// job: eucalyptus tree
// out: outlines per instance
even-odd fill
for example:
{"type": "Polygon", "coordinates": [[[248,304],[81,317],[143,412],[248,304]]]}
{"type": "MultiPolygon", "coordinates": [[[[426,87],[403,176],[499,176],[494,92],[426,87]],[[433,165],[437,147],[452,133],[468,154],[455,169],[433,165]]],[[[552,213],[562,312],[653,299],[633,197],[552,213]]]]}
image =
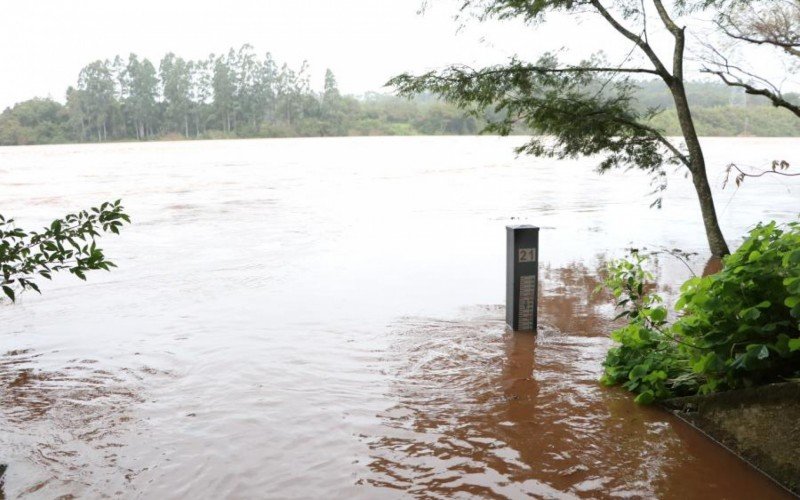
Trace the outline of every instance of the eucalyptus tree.
{"type": "Polygon", "coordinates": [[[172,130],[181,130],[185,137],[189,138],[189,119],[192,109],[192,64],[170,52],[163,57],[159,66],[159,72],[165,106],[166,117],[172,130]]]}
{"type": "Polygon", "coordinates": [[[117,55],[111,64],[111,70],[115,85],[115,136],[122,138],[129,137],[129,131],[128,126],[131,121],[127,100],[130,92],[128,79],[126,75],[127,63],[121,56],[117,55]]]}
{"type": "Polygon", "coordinates": [[[271,122],[276,121],[277,105],[277,96],[276,92],[278,81],[278,67],[271,55],[268,51],[258,67],[258,81],[256,95],[256,106],[260,110],[259,123],[259,127],[264,120],[271,122]]]}
{"type": "Polygon", "coordinates": [[[214,58],[213,55],[205,59],[194,61],[191,64],[191,85],[192,113],[195,129],[195,134],[198,136],[205,131],[213,111],[210,104],[213,97],[212,83],[213,79],[214,58]]]}
{"type": "Polygon", "coordinates": [[[214,108],[216,117],[222,128],[226,132],[231,132],[233,120],[233,115],[235,107],[234,99],[235,91],[235,75],[232,70],[231,64],[236,55],[232,48],[226,57],[220,56],[214,59],[212,82],[214,108]]]}
{"type": "Polygon", "coordinates": [[[155,134],[157,130],[158,112],[157,98],[158,94],[158,76],[154,65],[146,58],[141,60],[134,54],[130,54],[125,72],[126,78],[126,84],[129,90],[127,103],[133,120],[137,139],[145,139],[155,134]]]}
{"type": "Polygon", "coordinates": [[[295,97],[299,104],[299,118],[301,119],[311,112],[311,110],[318,107],[318,101],[317,97],[311,88],[310,79],[310,66],[307,60],[303,60],[300,69],[295,80],[294,93],[295,97]]]}
{"type": "Polygon", "coordinates": [[[79,142],[86,140],[87,134],[87,114],[85,104],[86,99],[83,91],[71,86],[66,90],[66,106],[68,117],[68,122],[75,136],[79,142]]]}
{"type": "Polygon", "coordinates": [[[277,101],[276,106],[281,120],[290,125],[297,119],[299,111],[297,104],[298,99],[296,93],[298,85],[297,82],[298,78],[297,73],[290,68],[285,62],[278,73],[276,81],[276,95],[277,101]]]}
{"type": "Polygon", "coordinates": [[[346,131],[344,123],[346,117],[345,102],[341,95],[336,78],[331,69],[327,69],[325,74],[323,92],[321,96],[321,117],[323,124],[322,135],[344,135],[346,131]]]}
{"type": "Polygon", "coordinates": [[[91,128],[99,143],[107,139],[107,124],[115,103],[115,87],[108,61],[97,60],[84,67],[79,74],[78,89],[83,95],[82,110],[87,116],[91,128]]]}
{"type": "MultiPolygon", "coordinates": [[[[709,247],[712,255],[721,256],[729,252],[718,221],[706,170],[706,163],[686,94],[685,54],[690,11],[685,1],[666,3],[662,0],[462,0],[462,12],[474,13],[480,19],[519,19],[534,29],[551,14],[585,15],[593,17],[609,26],[631,51],[619,61],[610,62],[599,54],[578,62],[565,62],[553,53],[545,54],[533,63],[514,58],[507,64],[478,69],[456,66],[416,76],[407,74],[399,75],[390,81],[404,96],[430,91],[476,114],[490,108],[504,113],[487,127],[491,131],[508,135],[519,123],[543,135],[533,137],[517,151],[538,156],[567,157],[602,155],[598,168],[601,172],[617,167],[641,169],[653,175],[657,193],[666,188],[666,168],[671,165],[685,168],[691,176],[699,203],[709,247]],[[647,123],[657,110],[638,111],[634,98],[637,77],[657,77],[670,94],[676,110],[683,140],[678,142],[647,123]],[[655,46],[659,38],[651,36],[656,23],[667,33],[666,47],[655,46]],[[671,54],[670,61],[663,57],[665,50],[671,54]]],[[[705,0],[696,9],[715,8],[714,0],[705,0]]],[[[654,203],[660,206],[660,194],[654,203]]]]}
{"type": "Polygon", "coordinates": [[[336,78],[332,70],[328,68],[326,71],[324,78],[323,97],[323,101],[332,101],[337,99],[341,97],[336,78]]]}
{"type": "Polygon", "coordinates": [[[263,112],[258,108],[259,76],[261,63],[254,52],[251,45],[245,44],[237,51],[233,60],[233,72],[235,76],[234,86],[235,122],[240,118],[255,130],[263,112]]]}

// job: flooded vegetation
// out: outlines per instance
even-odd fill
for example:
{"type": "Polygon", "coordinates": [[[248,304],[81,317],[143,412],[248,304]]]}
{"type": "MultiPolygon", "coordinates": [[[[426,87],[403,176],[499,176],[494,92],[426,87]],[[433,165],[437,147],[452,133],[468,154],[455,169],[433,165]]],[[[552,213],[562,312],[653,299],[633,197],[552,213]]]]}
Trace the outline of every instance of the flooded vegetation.
{"type": "MultiPolygon", "coordinates": [[[[104,242],[120,269],[84,284],[56,277],[39,295],[27,294],[16,305],[0,307],[0,463],[6,463],[5,492],[9,498],[142,496],[155,498],[204,497],[397,497],[637,497],[782,498],[783,490],[663,410],[635,405],[625,390],[598,385],[613,323],[613,302],[605,294],[593,294],[605,262],[633,244],[700,252],[690,265],[700,274],[707,265],[707,246],[690,180],[672,174],[662,211],[651,210],[647,176],[638,173],[594,175],[592,161],[557,161],[513,156],[517,138],[438,137],[269,140],[24,147],[0,150],[0,173],[5,211],[32,228],[56,214],[106,199],[123,198],[134,222],[122,236],[104,242]],[[508,332],[504,324],[505,224],[541,225],[541,298],[538,336],[508,332]]],[[[722,228],[732,246],[757,220],[795,218],[797,192],[777,178],[721,192],[725,164],[733,155],[746,165],[789,155],[798,145],[790,139],[706,139],[704,145],[722,228]]],[[[657,260],[658,284],[667,298],[689,274],[683,264],[665,255],[657,260]]]]}

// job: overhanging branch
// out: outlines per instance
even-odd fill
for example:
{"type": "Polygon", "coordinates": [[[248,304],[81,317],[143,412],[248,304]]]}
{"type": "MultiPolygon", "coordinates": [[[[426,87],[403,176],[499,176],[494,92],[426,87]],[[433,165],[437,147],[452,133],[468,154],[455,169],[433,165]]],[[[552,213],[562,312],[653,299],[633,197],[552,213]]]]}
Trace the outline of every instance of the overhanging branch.
{"type": "Polygon", "coordinates": [[[717,75],[726,85],[744,89],[746,94],[753,95],[757,95],[765,97],[771,101],[774,106],[784,108],[790,111],[800,118],[800,106],[796,105],[782,97],[779,93],[773,92],[763,88],[759,88],[744,82],[738,79],[733,80],[731,74],[721,71],[717,71],[706,68],[704,72],[717,75]]]}

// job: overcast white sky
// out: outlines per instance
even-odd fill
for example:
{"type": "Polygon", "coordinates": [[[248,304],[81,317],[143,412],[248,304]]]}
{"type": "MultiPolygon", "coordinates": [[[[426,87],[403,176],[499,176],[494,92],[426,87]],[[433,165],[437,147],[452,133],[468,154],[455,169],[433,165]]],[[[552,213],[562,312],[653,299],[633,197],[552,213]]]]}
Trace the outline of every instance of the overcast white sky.
{"type": "Polygon", "coordinates": [[[480,65],[503,61],[515,53],[528,57],[569,44],[585,54],[599,49],[618,55],[627,52],[628,46],[604,24],[577,23],[575,18],[558,17],[536,30],[513,23],[472,24],[457,33],[454,0],[436,0],[424,15],[417,14],[422,0],[139,0],[133,3],[110,0],[4,0],[0,23],[0,66],[4,75],[0,87],[0,109],[33,96],[49,96],[61,101],[66,87],[76,82],[79,70],[89,62],[133,52],[151,59],[156,66],[165,52],[171,51],[186,58],[199,58],[250,42],[259,53],[272,52],[276,59],[297,67],[305,58],[311,64],[314,87],[320,88],[325,67],[333,69],[344,92],[358,94],[372,90],[380,91],[387,78],[407,70],[417,72],[454,63],[480,65]]]}

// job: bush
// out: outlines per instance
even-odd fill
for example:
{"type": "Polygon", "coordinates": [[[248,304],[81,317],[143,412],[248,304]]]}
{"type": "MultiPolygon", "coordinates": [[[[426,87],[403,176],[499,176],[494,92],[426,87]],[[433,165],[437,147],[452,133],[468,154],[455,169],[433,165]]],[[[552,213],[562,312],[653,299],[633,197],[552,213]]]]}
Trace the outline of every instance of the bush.
{"type": "Polygon", "coordinates": [[[606,284],[618,299],[617,306],[623,309],[619,317],[628,317],[628,324],[612,333],[612,338],[621,344],[610,350],[604,363],[605,371],[600,381],[607,385],[621,385],[638,394],[636,401],[646,403],[671,396],[697,394],[759,385],[797,376],[800,371],[800,223],[792,222],[783,227],[773,222],[755,227],[738,250],[723,260],[724,267],[720,272],[709,276],[692,278],[683,285],[675,309],[682,315],[670,326],[666,321],[667,312],[660,297],[651,291],[652,276],[644,269],[645,257],[634,253],[632,259],[609,263],[606,284]]]}

